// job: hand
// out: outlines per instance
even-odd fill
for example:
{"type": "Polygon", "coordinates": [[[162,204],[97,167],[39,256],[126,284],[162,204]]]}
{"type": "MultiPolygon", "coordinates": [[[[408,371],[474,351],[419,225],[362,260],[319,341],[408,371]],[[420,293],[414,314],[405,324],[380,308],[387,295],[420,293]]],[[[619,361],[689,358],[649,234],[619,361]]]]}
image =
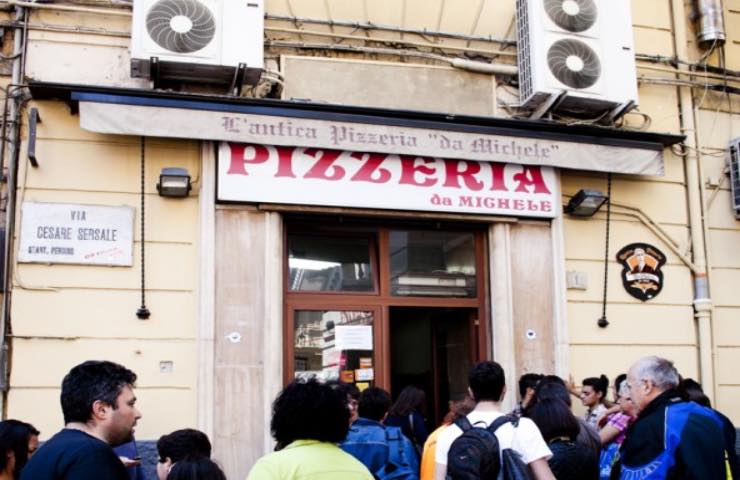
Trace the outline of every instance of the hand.
{"type": "Polygon", "coordinates": [[[119,456],[119,458],[122,462],[126,468],[128,468],[140,465],[141,461],[138,457],[133,459],[123,456],[119,456]]]}
{"type": "Polygon", "coordinates": [[[577,397],[581,396],[577,388],[573,379],[572,375],[569,375],[568,380],[565,382],[567,390],[573,395],[577,397]]]}

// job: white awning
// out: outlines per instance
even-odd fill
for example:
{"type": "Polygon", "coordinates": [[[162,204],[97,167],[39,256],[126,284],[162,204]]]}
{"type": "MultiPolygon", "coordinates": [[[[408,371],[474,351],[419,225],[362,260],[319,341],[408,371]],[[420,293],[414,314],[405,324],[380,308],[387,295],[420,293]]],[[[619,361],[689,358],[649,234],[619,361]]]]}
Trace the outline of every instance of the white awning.
{"type": "Polygon", "coordinates": [[[644,175],[663,175],[663,146],[656,142],[612,141],[607,137],[559,134],[541,134],[533,127],[529,137],[526,131],[516,131],[514,135],[489,133],[493,131],[509,132],[513,129],[492,129],[468,124],[463,129],[432,122],[409,121],[402,124],[388,116],[385,125],[377,116],[368,121],[357,114],[358,122],[352,116],[339,114],[329,118],[299,109],[254,107],[246,109],[236,105],[197,101],[147,98],[145,102],[131,100],[124,97],[82,93],[75,98],[79,101],[80,125],[86,130],[101,133],[252,143],[281,146],[307,147],[353,151],[548,166],[569,169],[644,175]]]}

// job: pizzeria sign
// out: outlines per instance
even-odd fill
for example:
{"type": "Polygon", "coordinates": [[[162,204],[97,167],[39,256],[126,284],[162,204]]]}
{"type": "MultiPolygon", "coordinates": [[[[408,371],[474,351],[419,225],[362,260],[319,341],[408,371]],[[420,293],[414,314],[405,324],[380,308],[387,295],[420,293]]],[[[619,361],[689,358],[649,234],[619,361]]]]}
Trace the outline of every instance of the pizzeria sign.
{"type": "Polygon", "coordinates": [[[552,167],[381,153],[368,153],[327,149],[222,142],[219,149],[217,198],[221,201],[309,205],[484,214],[550,218],[556,217],[559,211],[558,188],[555,172],[552,167]]]}

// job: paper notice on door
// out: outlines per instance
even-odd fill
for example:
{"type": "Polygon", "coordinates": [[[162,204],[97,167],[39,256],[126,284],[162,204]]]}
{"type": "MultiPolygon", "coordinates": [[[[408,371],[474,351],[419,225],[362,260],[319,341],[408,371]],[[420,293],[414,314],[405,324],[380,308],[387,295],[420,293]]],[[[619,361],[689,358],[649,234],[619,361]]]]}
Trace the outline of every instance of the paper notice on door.
{"type": "Polygon", "coordinates": [[[374,370],[371,368],[364,369],[355,369],[355,377],[356,381],[370,381],[374,380],[374,370]]]}
{"type": "Polygon", "coordinates": [[[345,326],[339,325],[335,327],[335,348],[338,350],[372,350],[372,326],[345,326]]]}

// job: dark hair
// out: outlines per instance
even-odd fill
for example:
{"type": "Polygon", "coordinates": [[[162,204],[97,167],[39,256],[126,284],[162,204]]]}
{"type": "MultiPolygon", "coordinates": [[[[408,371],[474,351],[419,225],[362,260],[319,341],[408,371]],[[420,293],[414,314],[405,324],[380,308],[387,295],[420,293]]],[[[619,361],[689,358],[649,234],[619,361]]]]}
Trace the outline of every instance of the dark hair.
{"type": "Polygon", "coordinates": [[[704,392],[700,384],[691,378],[684,378],[679,384],[677,388],[678,392],[682,399],[688,401],[692,401],[706,407],[711,408],[711,402],[704,392]]]}
{"type": "Polygon", "coordinates": [[[94,402],[99,401],[103,402],[115,409],[117,408],[116,400],[125,385],[134,386],[137,377],[135,373],[118,364],[108,361],[87,361],[72,368],[63,380],[60,398],[65,423],[76,422],[86,423],[90,419],[94,402]]]}
{"type": "Polygon", "coordinates": [[[424,391],[413,385],[407,385],[401,392],[395,402],[391,407],[389,411],[389,415],[403,417],[408,415],[414,410],[418,410],[424,404],[426,396],[424,391]]]}
{"type": "Polygon", "coordinates": [[[383,417],[388,411],[391,405],[391,398],[388,392],[378,387],[371,387],[366,389],[361,393],[358,406],[358,415],[361,417],[377,421],[381,421],[383,417]]]}
{"type": "Polygon", "coordinates": [[[580,426],[578,422],[567,405],[559,399],[553,398],[541,399],[527,410],[526,414],[538,427],[545,441],[548,442],[554,438],[564,436],[572,440],[576,438],[579,432],[580,426]]]}
{"type": "Polygon", "coordinates": [[[156,447],[161,462],[169,458],[174,464],[187,457],[204,457],[209,458],[211,455],[211,444],[206,434],[198,430],[187,428],[174,431],[169,434],[161,436],[157,442],[156,447]]]}
{"type": "Polygon", "coordinates": [[[307,380],[297,379],[290,383],[278,396],[274,402],[271,424],[271,432],[278,444],[278,448],[282,448],[296,440],[303,439],[334,443],[338,443],[346,437],[349,427],[350,412],[347,403],[346,395],[340,391],[318,382],[314,377],[307,380]]]}
{"type": "Polygon", "coordinates": [[[349,398],[355,400],[359,400],[361,391],[353,384],[344,382],[337,380],[330,380],[324,383],[330,386],[335,389],[342,391],[349,398]]]}
{"type": "Polygon", "coordinates": [[[585,378],[582,382],[582,386],[591,386],[595,392],[600,392],[602,395],[602,401],[606,399],[606,396],[609,385],[609,381],[607,377],[603,374],[598,377],[593,377],[585,378]]]}
{"type": "Polygon", "coordinates": [[[571,400],[570,395],[565,385],[563,380],[555,376],[546,376],[536,385],[534,396],[531,404],[537,403],[541,400],[547,400],[558,399],[570,407],[571,405],[571,400]]]}
{"type": "Polygon", "coordinates": [[[501,400],[505,384],[505,375],[503,369],[498,363],[491,361],[483,361],[474,365],[469,374],[469,385],[475,401],[492,401],[497,402],[501,400]]]}
{"type": "Polygon", "coordinates": [[[614,380],[613,386],[614,388],[614,395],[615,401],[618,400],[619,396],[619,392],[621,384],[626,380],[627,375],[624,373],[617,375],[614,380]]]}
{"type": "Polygon", "coordinates": [[[188,457],[175,463],[167,476],[167,480],[226,480],[226,476],[219,466],[209,458],[201,456],[196,457],[188,457]]]}
{"type": "Polygon", "coordinates": [[[29,450],[29,441],[31,437],[40,433],[35,427],[28,423],[16,420],[11,419],[0,422],[0,470],[4,470],[7,466],[8,458],[7,454],[10,450],[14,453],[15,461],[15,465],[13,473],[13,478],[19,478],[21,469],[24,467],[28,460],[29,450]]]}
{"type": "Polygon", "coordinates": [[[520,396],[522,399],[526,394],[527,388],[534,388],[537,384],[544,376],[541,374],[531,373],[527,373],[522,375],[519,379],[518,384],[520,396]]]}
{"type": "Polygon", "coordinates": [[[443,424],[451,424],[460,418],[468,415],[475,407],[475,401],[467,395],[461,400],[451,402],[450,408],[443,420],[443,424]]]}

